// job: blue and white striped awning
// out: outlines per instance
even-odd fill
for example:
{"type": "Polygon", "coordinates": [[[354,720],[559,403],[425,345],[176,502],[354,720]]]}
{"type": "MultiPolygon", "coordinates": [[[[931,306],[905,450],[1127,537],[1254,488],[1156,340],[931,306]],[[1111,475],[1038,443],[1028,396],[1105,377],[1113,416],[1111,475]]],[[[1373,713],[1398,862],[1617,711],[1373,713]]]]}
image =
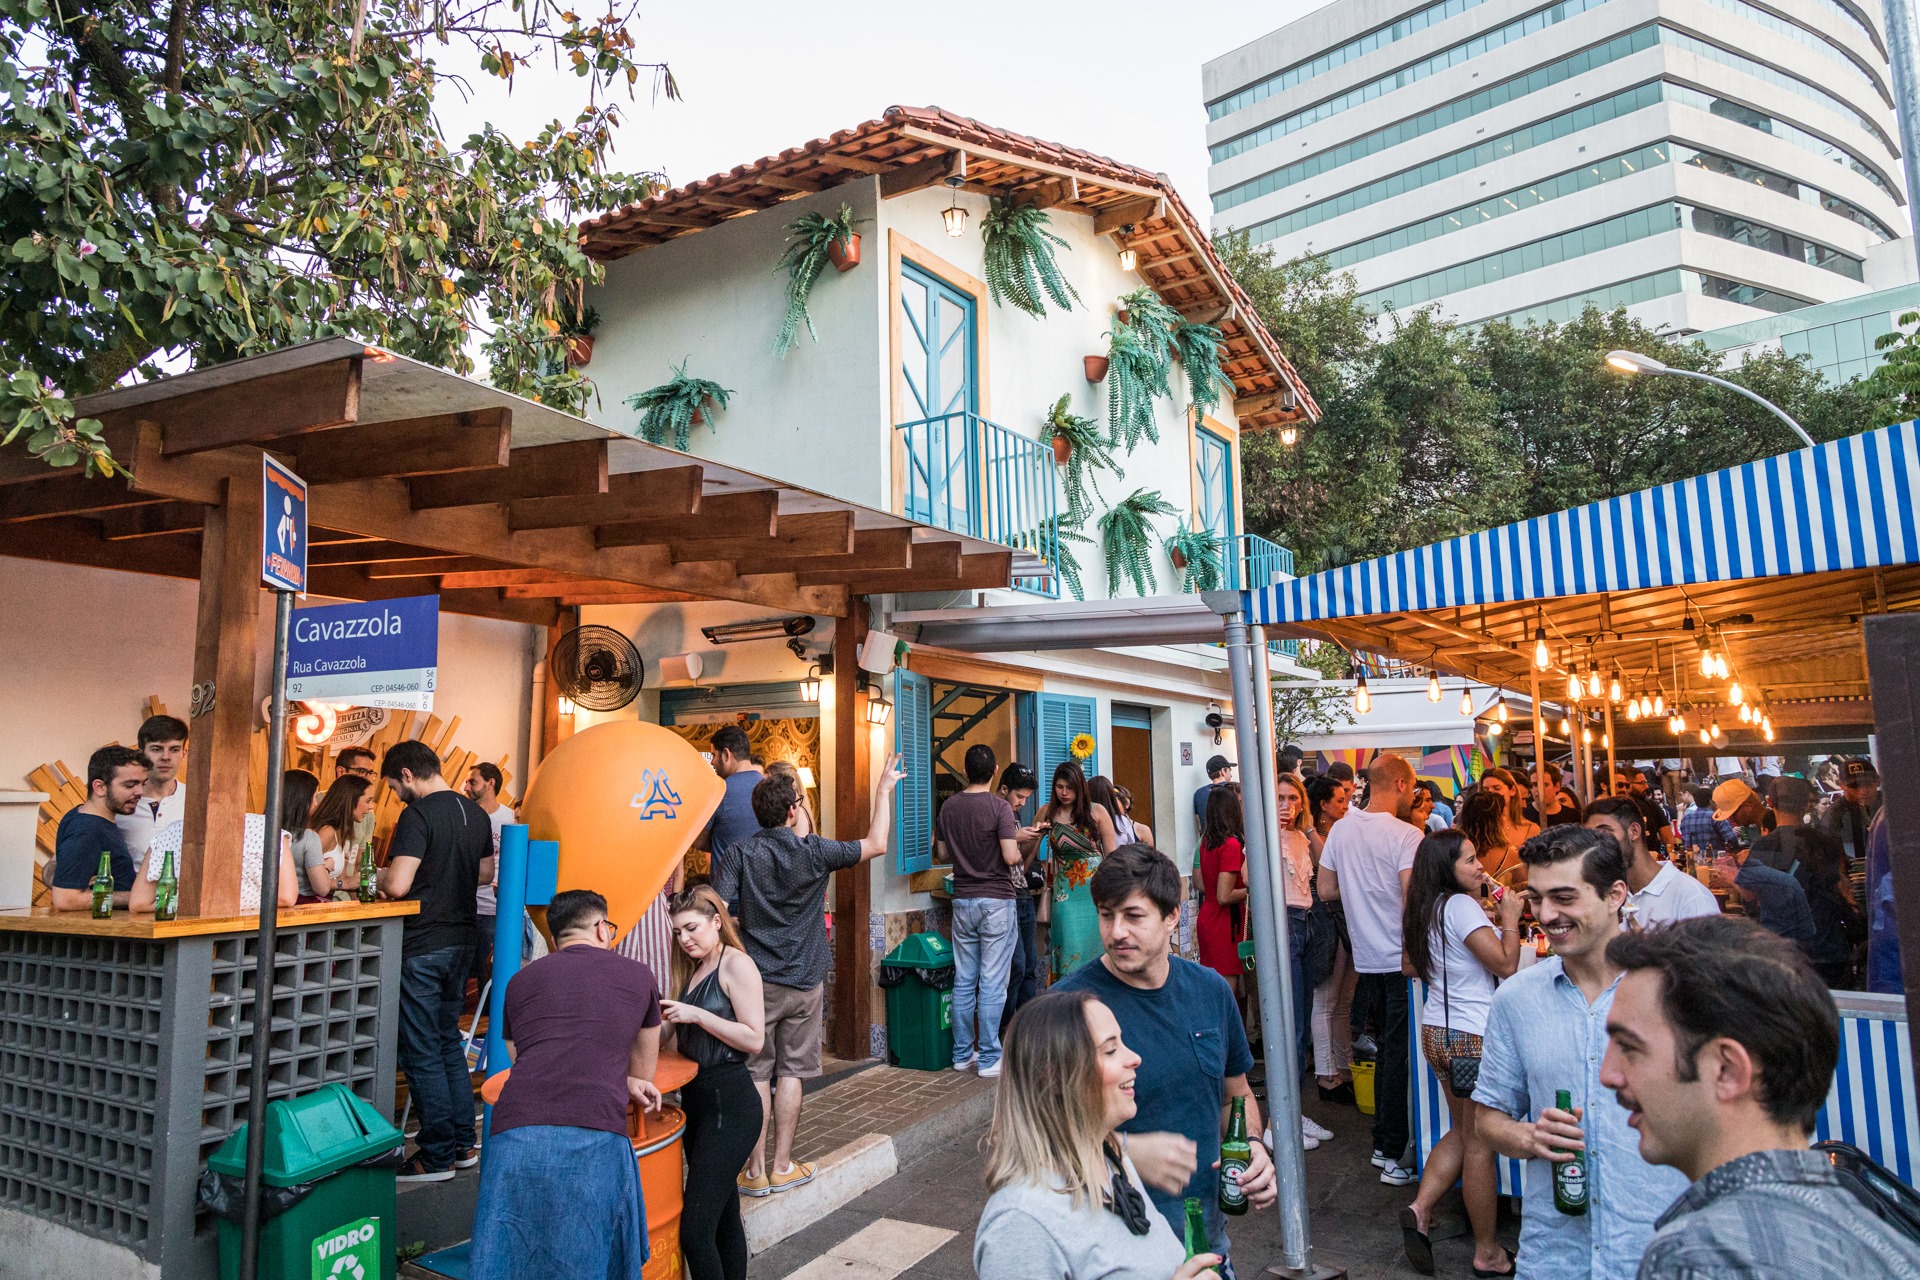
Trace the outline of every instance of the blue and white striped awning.
{"type": "Polygon", "coordinates": [[[1249,623],[1274,625],[1687,585],[1920,563],[1920,540],[1914,506],[1920,487],[1920,424],[1908,422],[1748,464],[1242,593],[1249,623]]]}

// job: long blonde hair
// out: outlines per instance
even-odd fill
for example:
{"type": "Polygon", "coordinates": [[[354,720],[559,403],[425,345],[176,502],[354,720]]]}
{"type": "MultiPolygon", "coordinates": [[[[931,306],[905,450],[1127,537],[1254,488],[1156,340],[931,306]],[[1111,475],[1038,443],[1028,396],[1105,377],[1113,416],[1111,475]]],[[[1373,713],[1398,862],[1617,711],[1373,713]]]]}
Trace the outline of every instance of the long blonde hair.
{"type": "MultiPolygon", "coordinates": [[[[703,914],[717,921],[723,955],[726,947],[744,950],[739,934],[720,895],[710,885],[702,884],[669,898],[668,917],[691,911],[703,914]]],[[[670,943],[673,998],[682,998],[698,964],[680,947],[676,932],[670,943]]]]}
{"type": "Polygon", "coordinates": [[[1307,795],[1305,782],[1295,773],[1279,773],[1276,779],[1276,789],[1281,786],[1289,786],[1294,790],[1297,800],[1295,816],[1288,829],[1304,833],[1314,830],[1314,825],[1310,803],[1307,795]]]}
{"type": "Polygon", "coordinates": [[[1066,1191],[1076,1209],[1097,1205],[1109,1180],[1102,1145],[1107,1135],[1099,1067],[1085,1006],[1097,997],[1085,991],[1054,991],[1035,998],[1020,1008],[1006,1034],[1003,1046],[1003,1074],[996,1092],[984,1178],[990,1192],[1019,1183],[1066,1191]]]}

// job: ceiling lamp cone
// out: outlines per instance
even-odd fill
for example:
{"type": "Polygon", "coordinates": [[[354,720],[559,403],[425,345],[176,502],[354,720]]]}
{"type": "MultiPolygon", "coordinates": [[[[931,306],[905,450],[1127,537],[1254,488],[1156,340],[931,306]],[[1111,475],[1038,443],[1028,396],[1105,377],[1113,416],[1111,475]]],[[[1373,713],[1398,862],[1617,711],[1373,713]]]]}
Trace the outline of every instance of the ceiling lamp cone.
{"type": "Polygon", "coordinates": [[[1430,673],[1427,689],[1427,697],[1430,702],[1437,703],[1441,702],[1444,695],[1439,676],[1437,671],[1430,673]]]}
{"type": "Polygon", "coordinates": [[[1368,714],[1373,704],[1364,672],[1357,676],[1354,694],[1356,712],[1360,714],[1368,714]]]}
{"type": "Polygon", "coordinates": [[[1471,688],[1463,689],[1460,705],[1460,713],[1464,716],[1471,716],[1475,713],[1471,688]]]}
{"type": "Polygon", "coordinates": [[[1534,662],[1537,669],[1546,671],[1551,663],[1551,655],[1548,644],[1547,635],[1543,625],[1536,628],[1536,640],[1534,652],[1534,662]]]}

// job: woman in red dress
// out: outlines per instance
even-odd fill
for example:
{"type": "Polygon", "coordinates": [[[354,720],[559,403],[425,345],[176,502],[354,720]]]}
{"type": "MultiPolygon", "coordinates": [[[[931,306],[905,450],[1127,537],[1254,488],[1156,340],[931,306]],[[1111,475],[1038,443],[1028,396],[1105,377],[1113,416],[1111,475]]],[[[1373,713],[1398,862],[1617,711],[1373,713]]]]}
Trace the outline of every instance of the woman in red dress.
{"type": "Polygon", "coordinates": [[[1229,783],[1215,786],[1208,796],[1201,839],[1201,876],[1206,892],[1198,915],[1196,933],[1201,962],[1227,978],[1237,997],[1242,993],[1242,966],[1237,947],[1245,932],[1242,918],[1247,892],[1244,868],[1242,799],[1239,784],[1229,783]]]}

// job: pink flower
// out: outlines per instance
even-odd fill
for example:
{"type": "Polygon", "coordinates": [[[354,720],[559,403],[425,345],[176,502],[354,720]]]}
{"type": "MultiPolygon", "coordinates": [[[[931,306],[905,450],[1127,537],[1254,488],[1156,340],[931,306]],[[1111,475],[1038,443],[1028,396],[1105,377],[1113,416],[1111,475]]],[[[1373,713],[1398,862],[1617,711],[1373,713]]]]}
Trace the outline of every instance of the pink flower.
{"type": "Polygon", "coordinates": [[[89,256],[97,251],[98,246],[82,238],[77,247],[77,254],[81,257],[89,256]]]}
{"type": "Polygon", "coordinates": [[[51,379],[43,377],[43,389],[47,394],[53,398],[64,398],[64,391],[55,385],[51,379]]]}

